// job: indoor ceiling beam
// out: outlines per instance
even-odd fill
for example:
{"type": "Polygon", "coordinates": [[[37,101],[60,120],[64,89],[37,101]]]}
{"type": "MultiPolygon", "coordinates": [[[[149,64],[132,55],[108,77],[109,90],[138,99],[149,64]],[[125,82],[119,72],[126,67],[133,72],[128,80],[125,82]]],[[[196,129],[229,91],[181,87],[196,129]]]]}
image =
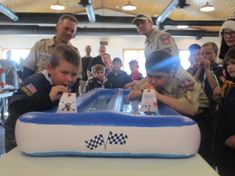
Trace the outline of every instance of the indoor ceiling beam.
{"type": "MultiPolygon", "coordinates": [[[[10,34],[14,35],[15,34],[29,34],[27,35],[36,34],[42,34],[40,35],[47,34],[54,35],[55,33],[55,27],[53,26],[48,26],[28,25],[23,25],[25,26],[19,25],[1,25],[0,30],[0,35],[10,34]]],[[[127,35],[138,35],[138,34],[135,28],[78,28],[77,31],[77,35],[127,35]]],[[[197,36],[203,37],[208,36],[213,37],[217,37],[219,33],[220,32],[212,32],[193,30],[166,30],[166,32],[168,32],[174,36],[192,36],[199,37],[197,36]]]]}
{"type": "MultiPolygon", "coordinates": [[[[51,26],[49,25],[55,25],[57,20],[63,14],[55,13],[16,13],[19,18],[19,20],[17,21],[13,21],[9,19],[9,18],[2,14],[0,14],[0,25],[3,24],[8,24],[27,25],[32,25],[36,24],[41,25],[39,24],[51,26]]],[[[163,25],[171,25],[173,26],[178,25],[199,26],[221,26],[224,21],[219,20],[217,21],[192,21],[177,21],[167,18],[163,23],[163,25]]],[[[132,21],[134,17],[130,17],[110,16],[104,16],[96,15],[96,23],[118,24],[126,24],[131,25],[131,21],[132,21]]],[[[79,22],[80,23],[89,23],[89,21],[87,17],[87,15],[75,15],[79,22]]],[[[158,18],[154,17],[152,17],[153,21],[154,21],[158,18]]]]}

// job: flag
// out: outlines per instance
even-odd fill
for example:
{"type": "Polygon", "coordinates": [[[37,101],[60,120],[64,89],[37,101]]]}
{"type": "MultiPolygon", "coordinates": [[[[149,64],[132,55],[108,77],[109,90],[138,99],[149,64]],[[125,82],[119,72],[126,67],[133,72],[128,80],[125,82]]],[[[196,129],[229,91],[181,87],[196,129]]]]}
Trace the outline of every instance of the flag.
{"type": "Polygon", "coordinates": [[[108,137],[108,143],[111,144],[118,144],[122,145],[126,144],[127,141],[126,141],[128,137],[128,136],[122,133],[117,134],[119,133],[114,133],[110,131],[108,137]]]}
{"type": "Polygon", "coordinates": [[[90,149],[91,150],[92,150],[98,147],[99,146],[104,144],[104,139],[102,134],[98,134],[100,135],[93,136],[95,137],[89,140],[90,141],[85,141],[86,145],[86,147],[90,149]]]}

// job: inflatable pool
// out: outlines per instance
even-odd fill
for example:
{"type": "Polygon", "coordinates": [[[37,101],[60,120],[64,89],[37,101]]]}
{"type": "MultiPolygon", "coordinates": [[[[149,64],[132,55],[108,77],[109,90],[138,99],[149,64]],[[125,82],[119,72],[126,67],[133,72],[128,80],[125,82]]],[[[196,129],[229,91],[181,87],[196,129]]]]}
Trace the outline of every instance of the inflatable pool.
{"type": "Polygon", "coordinates": [[[82,96],[77,99],[77,113],[57,113],[55,108],[45,112],[32,112],[22,115],[18,120],[16,126],[16,140],[21,152],[28,155],[37,156],[55,156],[66,155],[116,157],[155,157],[178,158],[189,157],[197,153],[200,142],[200,132],[196,123],[192,120],[184,116],[179,115],[177,112],[162,104],[158,104],[158,112],[154,115],[146,115],[142,112],[138,101],[130,102],[127,101],[128,90],[118,89],[97,89],[82,96]]]}

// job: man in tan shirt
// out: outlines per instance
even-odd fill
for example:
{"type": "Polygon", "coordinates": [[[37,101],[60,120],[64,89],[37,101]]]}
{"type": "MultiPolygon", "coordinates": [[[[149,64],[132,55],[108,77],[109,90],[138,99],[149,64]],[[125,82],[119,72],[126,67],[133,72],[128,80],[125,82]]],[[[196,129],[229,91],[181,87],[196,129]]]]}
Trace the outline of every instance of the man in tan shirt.
{"type": "Polygon", "coordinates": [[[138,33],[141,34],[146,36],[145,45],[145,58],[146,58],[154,51],[160,50],[160,49],[168,51],[169,53],[173,55],[178,54],[178,49],[174,39],[173,39],[169,33],[164,32],[157,29],[153,28],[153,22],[151,18],[143,14],[138,14],[132,21],[132,23],[136,25],[138,33]]]}
{"type": "Polygon", "coordinates": [[[23,63],[23,79],[34,73],[40,72],[45,69],[46,69],[47,64],[49,63],[50,57],[52,52],[56,46],[57,45],[61,43],[65,43],[69,45],[71,45],[69,42],[74,36],[76,34],[78,21],[77,20],[75,16],[69,14],[65,14],[60,17],[57,22],[56,27],[56,34],[53,38],[43,39],[35,43],[35,44],[31,49],[29,54],[23,63]]]}

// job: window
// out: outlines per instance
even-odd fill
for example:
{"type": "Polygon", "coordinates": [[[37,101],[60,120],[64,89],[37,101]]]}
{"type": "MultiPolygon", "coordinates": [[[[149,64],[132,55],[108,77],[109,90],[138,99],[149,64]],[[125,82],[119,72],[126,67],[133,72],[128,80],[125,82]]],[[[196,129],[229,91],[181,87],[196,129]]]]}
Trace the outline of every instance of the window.
{"type": "Polygon", "coordinates": [[[129,62],[134,59],[138,61],[139,67],[139,72],[143,74],[143,76],[146,76],[145,65],[145,61],[144,50],[142,49],[124,49],[124,55],[123,53],[124,57],[123,66],[124,71],[126,71],[129,75],[131,72],[129,66],[129,62]]]}
{"type": "MultiPolygon", "coordinates": [[[[145,65],[145,61],[144,50],[142,49],[124,49],[124,56],[123,67],[124,71],[126,71],[129,75],[130,73],[129,62],[134,59],[138,61],[139,65],[139,71],[145,76],[146,76],[145,65]]],[[[190,54],[188,50],[180,50],[179,52],[179,56],[181,65],[185,70],[189,68],[190,66],[189,60],[188,59],[190,54]]]]}
{"type": "Polygon", "coordinates": [[[9,49],[3,49],[3,58],[6,59],[6,52],[9,50],[11,50],[11,59],[15,61],[15,62],[20,64],[20,59],[25,59],[28,55],[30,51],[30,49],[11,49],[7,48],[9,49]]]}
{"type": "Polygon", "coordinates": [[[189,57],[190,52],[187,50],[180,50],[179,53],[180,62],[182,67],[186,70],[190,67],[190,63],[188,59],[189,57]]]}

